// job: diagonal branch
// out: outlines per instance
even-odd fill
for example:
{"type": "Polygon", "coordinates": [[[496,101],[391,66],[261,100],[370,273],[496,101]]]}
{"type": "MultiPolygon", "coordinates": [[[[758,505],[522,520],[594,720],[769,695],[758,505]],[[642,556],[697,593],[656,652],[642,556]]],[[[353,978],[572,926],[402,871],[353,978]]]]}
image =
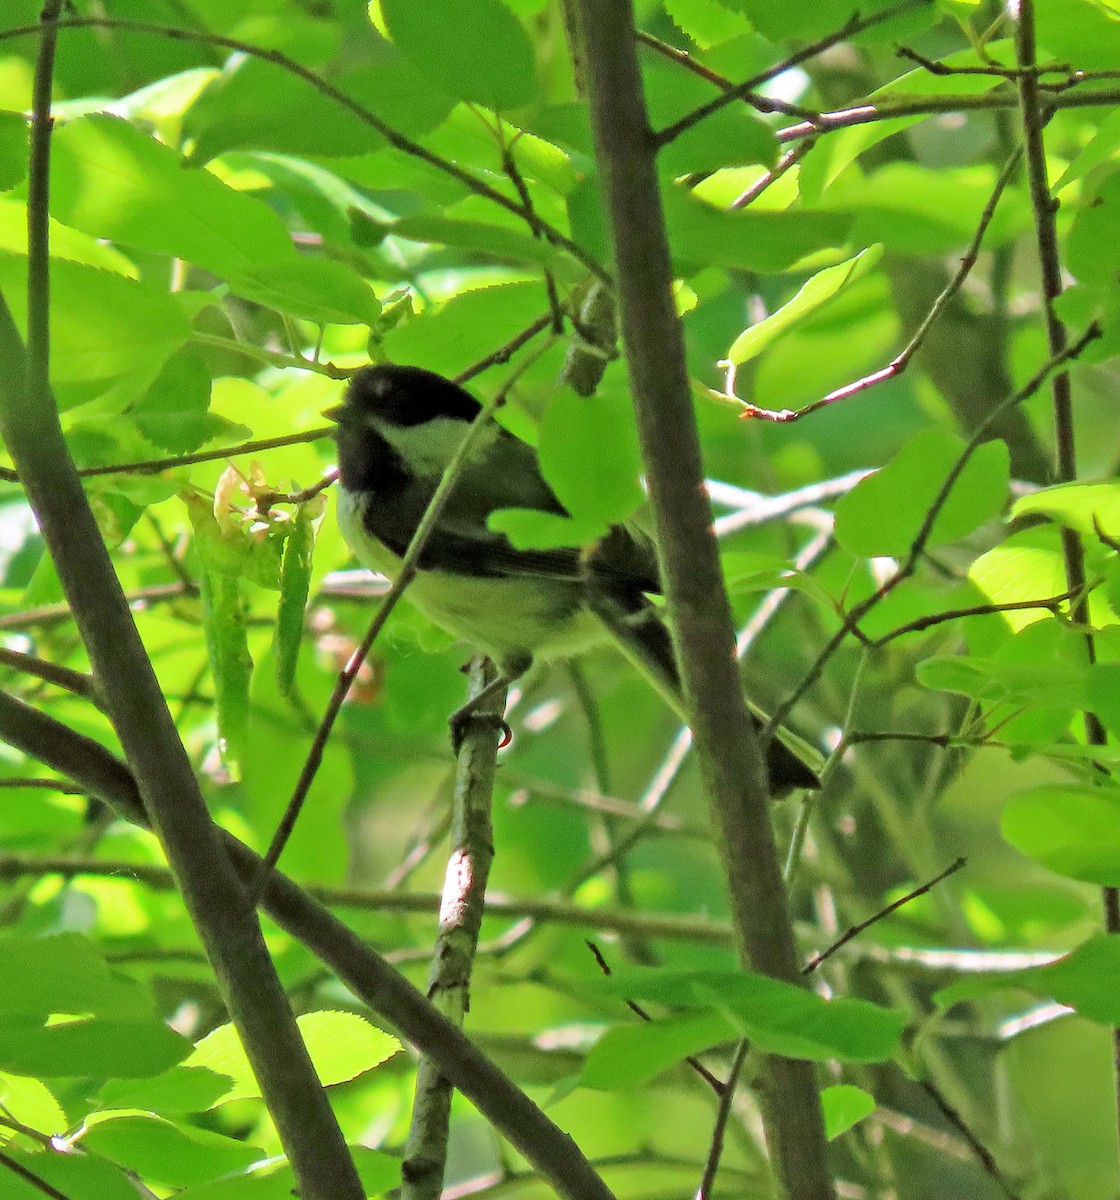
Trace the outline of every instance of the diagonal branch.
{"type": "Polygon", "coordinates": [[[862,17],[857,10],[842,27],[810,44],[773,66],[724,92],[719,96],[699,107],[656,134],[657,147],[664,146],[709,116],[733,102],[745,99],[748,95],[779,75],[872,27],[912,9],[929,5],[932,0],[902,0],[892,6],[862,17]]]}
{"type": "MultiPolygon", "coordinates": [[[[325,963],[369,1007],[437,1063],[441,1071],[566,1200],[615,1200],[612,1194],[571,1140],[456,1027],[433,1008],[419,991],[347,927],[278,870],[270,874],[262,905],[275,922],[325,963]]],[[[120,818],[147,827],[149,823],[135,779],[127,766],[98,743],[0,691],[0,738],[69,778],[113,808],[120,818]]],[[[230,834],[221,831],[222,846],[244,887],[261,876],[262,859],[230,834]]]]}
{"type": "Polygon", "coordinates": [[[254,914],[245,907],[242,887],[226,855],[169,712],[65,444],[49,380],[49,285],[48,206],[54,27],[61,0],[52,0],[43,13],[44,29],[35,77],[29,188],[28,257],[28,316],[30,352],[25,350],[7,304],[0,296],[0,432],[19,472],[84,641],[111,720],[135,775],[139,790],[177,879],[292,1166],[308,1200],[360,1200],[364,1193],[343,1138],[300,1035],[254,914]]]}

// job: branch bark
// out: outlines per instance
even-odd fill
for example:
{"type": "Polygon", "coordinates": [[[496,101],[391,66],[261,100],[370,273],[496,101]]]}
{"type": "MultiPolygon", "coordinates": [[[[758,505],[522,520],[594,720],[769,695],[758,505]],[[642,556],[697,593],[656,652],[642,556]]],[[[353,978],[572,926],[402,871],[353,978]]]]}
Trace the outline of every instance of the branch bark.
{"type": "Polygon", "coordinates": [[[112,722],[133,771],[146,808],[177,879],[294,1171],[308,1200],[363,1200],[364,1192],[331,1108],[310,1060],[243,887],[230,864],[164,700],[67,449],[42,362],[33,371],[8,308],[0,296],[0,432],[21,477],[86,646],[112,722]]]}
{"type": "MultiPolygon", "coordinates": [[[[454,792],[449,856],[440,910],[439,930],[429,976],[428,996],[435,1008],[460,1028],[469,1009],[470,980],[485,904],[485,893],[494,850],[491,814],[497,755],[494,722],[501,720],[505,707],[506,689],[489,699],[476,715],[493,719],[472,722],[459,750],[454,792]]],[[[402,1200],[439,1200],[445,1174],[453,1087],[430,1056],[425,1055],[419,1062],[412,1119],[402,1167],[402,1200]]],[[[480,696],[496,674],[488,660],[477,657],[470,666],[470,697],[480,696]]]]}
{"type": "MultiPolygon", "coordinates": [[[[672,295],[672,272],[655,167],[656,139],[650,128],[638,68],[631,5],[577,0],[577,23],[605,204],[612,235],[623,339],[660,548],[662,572],[697,752],[716,829],[742,958],[754,969],[794,983],[799,977],[780,867],[770,823],[765,768],[735,668],[734,628],[719,565],[685,363],[683,338],[672,295]]],[[[773,1057],[766,1061],[762,1083],[765,1122],[780,1194],[804,1200],[831,1200],[834,1193],[827,1166],[821,1106],[812,1068],[809,1063],[773,1057]]]]}
{"type": "MultiPolygon", "coordinates": [[[[470,1100],[555,1189],[566,1200],[616,1200],[573,1142],[455,1026],[438,1012],[414,986],[294,882],[277,870],[272,872],[261,904],[275,922],[333,970],[355,995],[436,1063],[444,1077],[470,1100]]],[[[111,807],[120,817],[146,827],[149,823],[137,784],[127,766],[98,743],[0,691],[0,739],[70,778],[111,807]]],[[[263,859],[224,830],[221,843],[243,886],[260,879],[263,859]]]]}

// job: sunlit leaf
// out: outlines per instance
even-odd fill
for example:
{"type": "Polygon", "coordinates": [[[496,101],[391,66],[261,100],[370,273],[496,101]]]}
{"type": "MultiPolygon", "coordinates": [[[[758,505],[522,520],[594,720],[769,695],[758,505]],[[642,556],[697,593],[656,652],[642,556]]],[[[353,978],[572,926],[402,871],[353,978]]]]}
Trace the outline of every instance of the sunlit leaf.
{"type": "MultiPolygon", "coordinates": [[[[964,448],[962,441],[941,428],[925,430],[906,445],[886,467],[862,480],[837,506],[836,538],[850,551],[861,556],[905,555],[923,528],[964,448]]],[[[1008,484],[1008,452],[1004,442],[990,440],[976,450],[956,477],[932,521],[926,545],[935,546],[960,538],[1000,511],[1006,500],[1008,484]]]]}
{"type": "Polygon", "coordinates": [[[1100,786],[1050,785],[1032,789],[1013,798],[1003,809],[1001,828],[1004,838],[1023,853],[1059,874],[1101,886],[1120,887],[1120,788],[1102,781],[1100,786]]]}

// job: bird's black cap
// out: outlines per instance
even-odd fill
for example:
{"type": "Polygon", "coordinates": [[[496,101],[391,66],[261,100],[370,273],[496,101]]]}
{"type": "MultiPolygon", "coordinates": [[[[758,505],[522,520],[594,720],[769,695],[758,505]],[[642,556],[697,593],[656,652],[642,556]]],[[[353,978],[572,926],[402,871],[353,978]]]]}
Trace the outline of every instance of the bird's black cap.
{"type": "Polygon", "coordinates": [[[401,427],[417,426],[441,417],[470,422],[478,415],[481,406],[470,394],[453,382],[431,371],[419,367],[390,364],[378,364],[361,369],[351,377],[340,409],[329,414],[343,420],[348,410],[373,414],[389,425],[401,427]]]}

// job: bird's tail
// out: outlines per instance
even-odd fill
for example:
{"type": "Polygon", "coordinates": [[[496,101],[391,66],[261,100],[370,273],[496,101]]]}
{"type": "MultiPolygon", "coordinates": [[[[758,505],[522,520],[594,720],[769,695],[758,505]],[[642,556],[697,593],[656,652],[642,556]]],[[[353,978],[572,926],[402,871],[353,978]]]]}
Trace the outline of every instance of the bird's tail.
{"type": "MultiPolygon", "coordinates": [[[[588,602],[620,650],[664,699],[683,723],[688,723],[674,648],[669,631],[655,606],[644,598],[636,603],[630,595],[623,596],[613,589],[590,586],[588,602]]],[[[771,794],[777,799],[796,789],[815,789],[821,786],[817,771],[806,760],[820,760],[820,755],[807,743],[788,730],[779,727],[767,748],[767,765],[771,794]]],[[[757,728],[761,728],[768,718],[747,700],[757,728]]]]}

